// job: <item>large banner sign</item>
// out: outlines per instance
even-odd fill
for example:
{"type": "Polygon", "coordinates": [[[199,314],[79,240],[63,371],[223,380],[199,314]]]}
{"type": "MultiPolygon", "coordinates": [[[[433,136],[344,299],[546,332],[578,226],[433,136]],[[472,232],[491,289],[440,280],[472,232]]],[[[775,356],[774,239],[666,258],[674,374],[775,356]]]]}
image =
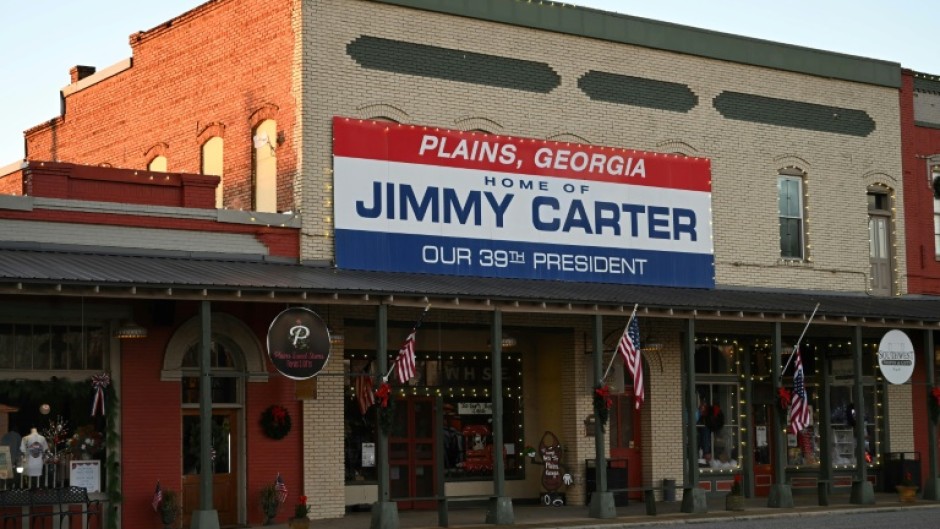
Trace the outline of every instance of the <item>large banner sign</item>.
{"type": "Polygon", "coordinates": [[[334,121],[334,194],[336,261],[339,268],[383,271],[708,288],[715,287],[712,238],[710,162],[706,159],[636,151],[336,117],[334,121]]]}

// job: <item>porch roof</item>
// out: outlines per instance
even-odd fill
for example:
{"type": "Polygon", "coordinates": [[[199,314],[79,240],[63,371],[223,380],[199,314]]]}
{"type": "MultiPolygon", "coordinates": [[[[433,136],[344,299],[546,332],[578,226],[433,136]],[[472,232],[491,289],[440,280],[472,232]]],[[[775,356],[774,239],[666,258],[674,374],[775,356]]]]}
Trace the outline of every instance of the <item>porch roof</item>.
{"type": "Polygon", "coordinates": [[[670,318],[733,319],[794,322],[805,321],[819,302],[816,320],[821,323],[849,325],[919,327],[940,325],[940,297],[925,296],[877,297],[854,293],[767,290],[724,287],[701,289],[515,279],[505,279],[343,270],[331,266],[277,262],[257,258],[182,254],[92,253],[64,250],[12,248],[0,248],[0,293],[23,295],[58,295],[115,298],[237,300],[259,302],[360,304],[384,303],[400,306],[422,306],[429,302],[439,307],[462,310],[503,310],[509,312],[539,312],[589,314],[629,313],[637,303],[641,314],[670,318]]]}

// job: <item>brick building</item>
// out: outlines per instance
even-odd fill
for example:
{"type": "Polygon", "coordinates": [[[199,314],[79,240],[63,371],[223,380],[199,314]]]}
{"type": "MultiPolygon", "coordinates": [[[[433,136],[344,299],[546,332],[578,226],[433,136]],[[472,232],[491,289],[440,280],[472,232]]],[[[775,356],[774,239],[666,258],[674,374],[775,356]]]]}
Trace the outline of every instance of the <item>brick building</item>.
{"type": "MultiPolygon", "coordinates": [[[[909,255],[918,257],[908,261],[909,286],[911,293],[934,295],[940,294],[940,265],[937,252],[940,230],[937,216],[940,212],[940,202],[937,198],[940,190],[936,185],[940,176],[940,109],[940,83],[936,76],[902,69],[902,83],[900,94],[902,133],[902,157],[905,191],[909,198],[905,202],[905,215],[909,220],[906,237],[909,255]]],[[[929,375],[924,368],[915,371],[914,400],[915,416],[930,416],[929,400],[936,398],[929,394],[937,374],[929,375]]],[[[916,421],[915,426],[915,450],[923,456],[936,447],[928,447],[928,440],[937,437],[931,430],[929,421],[916,421]]],[[[927,457],[921,457],[921,472],[926,474],[929,463],[927,457]]]]}
{"type": "MultiPolygon", "coordinates": [[[[136,272],[125,278],[100,273],[85,281],[32,276],[9,264],[26,249],[5,249],[4,296],[56,284],[74,296],[116,299],[108,287],[78,294],[88,281],[136,290],[119,304],[141,321],[154,326],[165,303],[192,315],[194,298],[208,301],[264,339],[263,324],[286,305],[312,305],[344,339],[310,393],[283,394],[290,382],[269,377],[272,392],[293,405],[303,446],[295,490],[317,498],[314,518],[338,516],[352,506],[389,503],[380,496],[383,466],[375,409],[358,408],[365,375],[382,376],[426,303],[433,305],[418,334],[418,376],[412,384],[393,384],[397,426],[390,432],[388,487],[399,508],[416,508],[444,484],[449,496],[489,494],[522,502],[542,492],[541,469],[522,453],[554,434],[566,448],[562,461],[575,480],[565,489],[570,503],[585,503],[593,483],[587,460],[596,460],[592,397],[600,347],[608,361],[635,303],[639,308],[646,400],[636,412],[634,380],[615,363],[610,421],[603,443],[617,474],[631,486],[679,480],[687,497],[727,491],[740,473],[748,491],[783,507],[792,493],[815,492],[820,479],[869,499],[866,488],[887,486],[886,455],[916,448],[911,386],[884,383],[876,353],[887,329],[904,329],[930,366],[937,302],[913,295],[912,246],[905,243],[907,176],[902,160],[903,79],[899,64],[762,41],[557,4],[489,0],[466,4],[424,0],[323,0],[263,6],[253,0],[214,0],[131,39],[134,58],[95,73],[79,67],[64,92],[63,115],[27,131],[27,159],[149,170],[221,175],[218,217],[238,213],[271,225],[299,223],[293,264],[210,258],[174,261],[180,282],[147,289],[147,252],[111,259],[136,272]],[[780,372],[818,302],[814,322],[800,343],[812,416],[810,427],[788,437],[777,391],[792,384],[793,368],[780,372]],[[506,482],[494,479],[494,445],[503,447],[506,482]],[[536,255],[559,256],[538,272],[515,263],[537,263],[536,255]],[[433,410],[442,407],[445,429],[429,428],[433,410]],[[529,199],[529,215],[502,218],[529,199]],[[598,271],[598,258],[623,267],[598,271]],[[468,451],[476,436],[491,448],[468,451]],[[427,253],[452,247],[451,258],[427,253]]],[[[151,332],[125,383],[174,392],[179,381],[165,378],[179,316],[163,332],[151,332]]],[[[259,522],[256,498],[265,477],[250,449],[236,481],[236,522],[259,522]]],[[[255,402],[237,402],[239,430],[258,437],[255,402]]],[[[152,487],[155,472],[124,475],[125,498],[152,487]]],[[[130,527],[150,516],[145,503],[125,501],[121,522],[130,527]]],[[[77,268],[85,257],[73,251],[60,256],[77,268]]]]}

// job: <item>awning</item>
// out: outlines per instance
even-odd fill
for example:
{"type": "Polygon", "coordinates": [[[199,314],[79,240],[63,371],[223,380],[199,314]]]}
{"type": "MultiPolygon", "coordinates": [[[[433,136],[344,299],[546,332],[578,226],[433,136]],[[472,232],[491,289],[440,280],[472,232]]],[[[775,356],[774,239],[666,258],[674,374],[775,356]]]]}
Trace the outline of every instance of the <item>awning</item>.
{"type": "Polygon", "coordinates": [[[829,323],[904,326],[937,326],[940,321],[940,296],[873,297],[862,294],[729,288],[697,289],[551,281],[484,278],[342,270],[331,267],[243,259],[204,258],[176,255],[103,254],[25,249],[0,249],[0,293],[14,294],[230,300],[266,302],[419,305],[431,302],[443,308],[532,312],[609,314],[629,311],[638,303],[643,313],[664,317],[710,319],[741,319],[775,321],[804,321],[819,302],[817,321],[829,323]]]}

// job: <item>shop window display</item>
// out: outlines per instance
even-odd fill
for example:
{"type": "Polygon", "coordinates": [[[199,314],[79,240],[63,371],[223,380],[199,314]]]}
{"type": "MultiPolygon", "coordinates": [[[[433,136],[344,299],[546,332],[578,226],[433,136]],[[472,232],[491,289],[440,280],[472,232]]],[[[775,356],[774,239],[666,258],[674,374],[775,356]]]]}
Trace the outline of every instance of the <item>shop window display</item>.
{"type": "Polygon", "coordinates": [[[697,407],[695,415],[699,467],[703,469],[718,470],[734,470],[741,466],[740,424],[740,390],[738,384],[741,351],[734,340],[709,341],[697,345],[695,358],[697,407]]]}
{"type": "MultiPolygon", "coordinates": [[[[434,435],[435,443],[442,443],[445,476],[446,480],[487,480],[492,478],[494,460],[501,452],[504,459],[507,478],[522,478],[524,464],[522,421],[522,362],[519,354],[504,354],[503,369],[503,433],[504,445],[501,450],[493,445],[492,409],[490,391],[492,380],[490,355],[483,353],[458,353],[436,354],[423,357],[418,353],[416,377],[407,385],[401,386],[392,374],[390,380],[396,416],[402,415],[402,420],[396,420],[389,438],[408,436],[408,427],[424,429],[428,421],[433,421],[432,406],[407,406],[405,399],[425,399],[441,395],[444,407],[443,430],[434,435]],[[410,423],[404,415],[408,409],[417,410],[410,423]]],[[[376,477],[374,444],[377,438],[376,414],[379,403],[371,404],[367,392],[374,392],[374,354],[361,352],[347,352],[347,398],[345,404],[345,459],[346,479],[348,483],[374,481],[376,477]]]]}

